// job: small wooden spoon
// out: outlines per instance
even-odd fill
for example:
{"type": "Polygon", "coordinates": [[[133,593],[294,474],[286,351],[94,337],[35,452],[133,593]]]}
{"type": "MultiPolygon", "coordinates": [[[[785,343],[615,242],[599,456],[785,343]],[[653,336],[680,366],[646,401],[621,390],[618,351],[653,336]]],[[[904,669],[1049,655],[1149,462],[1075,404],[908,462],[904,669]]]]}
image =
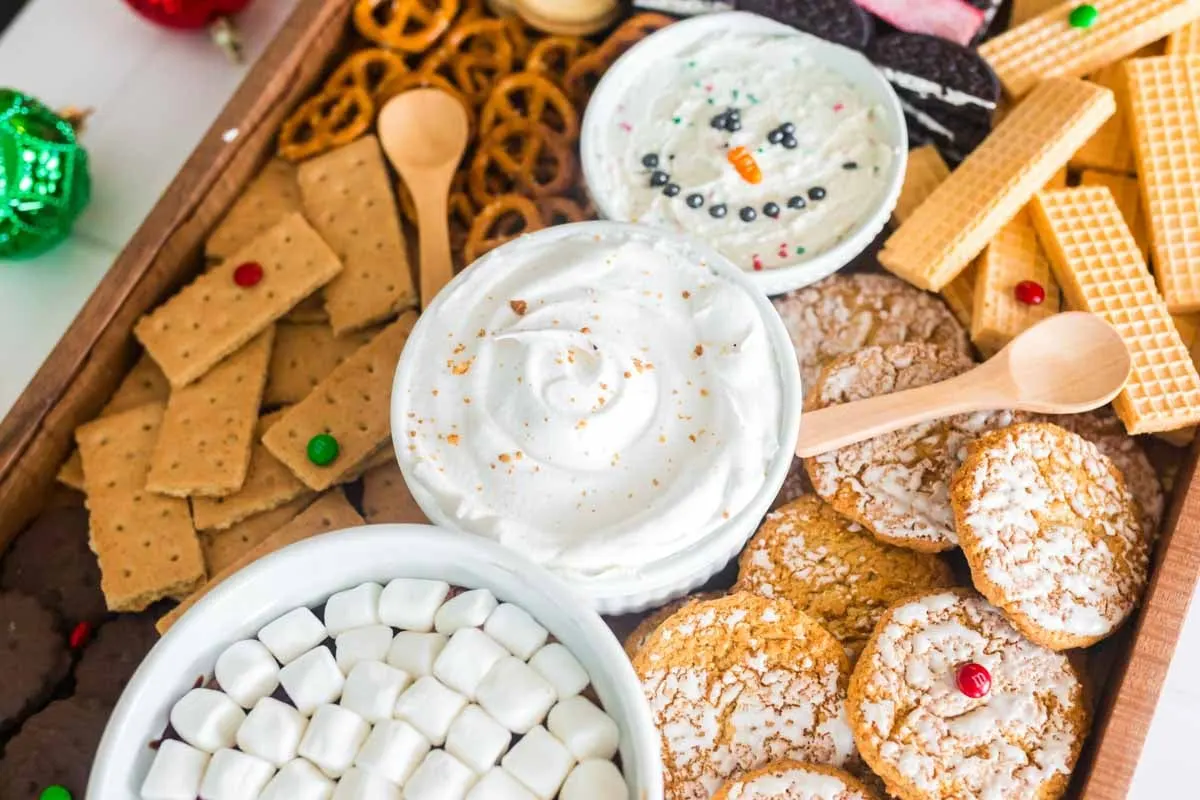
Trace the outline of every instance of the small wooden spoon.
{"type": "Polygon", "coordinates": [[[800,457],[810,457],[915,424],[960,413],[1008,409],[1016,409],[1049,414],[1073,414],[1094,409],[1112,400],[1121,390],[1133,367],[1129,353],[1118,333],[1099,317],[1079,311],[1053,315],[1020,334],[990,360],[959,376],[934,384],[804,413],[796,453],[800,457]]]}
{"type": "Polygon", "coordinates": [[[388,101],[379,113],[378,130],[383,149],[411,193],[418,217],[419,237],[419,275],[421,308],[425,308],[453,275],[448,223],[448,198],[452,179],[467,146],[469,127],[468,114],[458,99],[440,89],[420,88],[401,93],[388,101]]]}

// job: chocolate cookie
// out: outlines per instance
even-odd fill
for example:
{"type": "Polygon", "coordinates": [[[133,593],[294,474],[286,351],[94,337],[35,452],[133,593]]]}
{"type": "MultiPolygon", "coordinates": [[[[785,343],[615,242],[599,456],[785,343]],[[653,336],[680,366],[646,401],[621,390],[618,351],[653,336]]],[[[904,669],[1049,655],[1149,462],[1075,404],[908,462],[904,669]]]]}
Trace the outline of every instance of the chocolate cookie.
{"type": "Polygon", "coordinates": [[[820,38],[861,51],[868,49],[874,30],[872,17],[851,0],[738,0],[735,4],[738,10],[756,13],[773,19],[820,38]]]}
{"type": "Polygon", "coordinates": [[[3,676],[0,694],[0,733],[11,728],[33,707],[45,700],[66,675],[70,667],[70,660],[59,621],[55,614],[32,597],[15,591],[0,592],[0,672],[3,676]]]}
{"type": "Polygon", "coordinates": [[[0,761],[0,800],[31,800],[49,785],[59,785],[67,789],[74,797],[83,798],[94,755],[110,714],[110,708],[95,699],[72,698],[55,702],[27,721],[18,734],[10,740],[0,761]]]}
{"type": "Polygon", "coordinates": [[[83,697],[92,697],[114,706],[138,666],[159,638],[154,625],[155,615],[144,614],[122,615],[101,627],[93,643],[85,650],[76,672],[76,694],[83,697]]]}
{"type": "Polygon", "coordinates": [[[102,618],[107,610],[100,588],[100,577],[97,560],[88,545],[88,514],[82,507],[61,507],[48,510],[36,519],[14,542],[3,562],[3,570],[0,574],[0,588],[18,590],[34,597],[60,614],[69,625],[83,621],[94,622],[102,618]]]}

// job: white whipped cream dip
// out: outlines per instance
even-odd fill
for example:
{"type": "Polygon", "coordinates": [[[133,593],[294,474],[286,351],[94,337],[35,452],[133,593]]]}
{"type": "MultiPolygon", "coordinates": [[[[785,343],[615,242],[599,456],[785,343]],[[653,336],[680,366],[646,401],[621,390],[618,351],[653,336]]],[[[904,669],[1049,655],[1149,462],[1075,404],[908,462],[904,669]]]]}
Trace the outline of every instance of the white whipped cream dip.
{"type": "Polygon", "coordinates": [[[689,548],[751,504],[780,454],[785,416],[780,361],[761,301],[723,265],[708,264],[674,238],[601,222],[546,231],[496,250],[447,287],[418,324],[402,356],[393,392],[393,437],[410,490],[432,520],[494,538],[545,566],[580,578],[635,572],[642,566],[689,548]]]}

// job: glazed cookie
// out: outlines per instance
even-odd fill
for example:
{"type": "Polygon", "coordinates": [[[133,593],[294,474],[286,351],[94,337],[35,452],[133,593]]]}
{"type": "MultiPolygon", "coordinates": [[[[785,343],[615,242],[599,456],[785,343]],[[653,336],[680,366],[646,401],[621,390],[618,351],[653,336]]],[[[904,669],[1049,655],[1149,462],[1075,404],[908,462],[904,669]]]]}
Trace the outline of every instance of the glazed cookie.
{"type": "Polygon", "coordinates": [[[682,608],[695,602],[714,599],[722,596],[717,592],[702,592],[674,599],[648,615],[625,637],[623,644],[626,653],[631,660],[636,656],[659,625],[682,608]]]}
{"type": "MultiPolygon", "coordinates": [[[[950,480],[965,454],[965,445],[978,435],[1024,418],[1011,412],[1003,411],[957,415],[916,425],[804,460],[805,465],[817,493],[844,515],[863,525],[882,541],[927,553],[947,550],[958,545],[949,497],[950,480]]],[[[821,408],[931,384],[961,374],[974,366],[969,356],[921,342],[900,345],[868,347],[830,361],[805,401],[808,408],[821,408]]]]}
{"type": "Polygon", "coordinates": [[[811,286],[774,298],[773,302],[787,328],[799,361],[805,394],[810,396],[824,365],[836,357],[854,352],[868,345],[889,345],[913,342],[928,342],[965,357],[971,353],[966,333],[945,304],[936,296],[919,290],[902,280],[888,275],[853,274],[836,275],[811,286]]]}
{"type": "Polygon", "coordinates": [[[771,600],[742,592],[723,598],[689,604],[660,625],[633,661],[661,735],[667,800],[707,798],[734,774],[762,766],[772,759],[793,759],[843,766],[854,752],[844,706],[848,661],[840,644],[816,622],[783,600],[771,600]]]}
{"type": "Polygon", "coordinates": [[[1034,644],[1017,632],[997,609],[973,592],[959,589],[916,597],[893,606],[880,620],[851,677],[848,705],[856,743],[863,758],[887,785],[888,792],[906,800],[1030,797],[1052,800],[1063,795],[1089,725],[1081,679],[1065,655],[1034,644]]]}
{"type": "Polygon", "coordinates": [[[876,795],[854,776],[842,770],[824,765],[803,763],[795,761],[777,761],[742,775],[735,780],[728,782],[713,796],[713,800],[876,800],[876,795]]]}
{"type": "Polygon", "coordinates": [[[952,500],[961,544],[977,588],[992,602],[1001,608],[1021,632],[1039,644],[1058,650],[1088,646],[1111,634],[1131,613],[1147,583],[1151,539],[1140,521],[1137,504],[1117,468],[1093,443],[1056,425],[1029,422],[979,437],[969,448],[969,454],[952,485],[952,500]]]}
{"type": "Polygon", "coordinates": [[[813,617],[844,644],[851,659],[856,658],[883,612],[893,603],[912,594],[953,586],[955,582],[949,566],[937,555],[898,548],[879,541],[816,496],[804,496],[769,515],[740,557],[738,588],[767,597],[782,597],[813,617]]]}
{"type": "Polygon", "coordinates": [[[13,591],[0,591],[0,664],[4,664],[3,689],[0,693],[0,733],[11,728],[32,708],[44,702],[70,670],[70,660],[56,615],[32,597],[13,591]]]}

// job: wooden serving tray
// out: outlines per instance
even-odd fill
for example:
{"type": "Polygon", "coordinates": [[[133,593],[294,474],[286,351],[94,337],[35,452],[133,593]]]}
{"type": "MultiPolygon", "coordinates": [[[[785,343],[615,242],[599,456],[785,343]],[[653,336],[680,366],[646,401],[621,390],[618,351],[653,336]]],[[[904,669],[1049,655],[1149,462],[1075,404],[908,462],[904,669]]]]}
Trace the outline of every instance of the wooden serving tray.
{"type": "MultiPolygon", "coordinates": [[[[0,426],[0,553],[56,492],[55,474],[71,448],[74,428],[95,417],[133,361],[136,351],[131,331],[136,320],[188,281],[203,263],[203,244],[208,233],[274,151],[275,134],[290,110],[307,97],[347,47],[351,36],[348,19],[354,0],[300,0],[297,8],[178,174],[0,426]]],[[[1075,774],[1071,795],[1086,800],[1122,800],[1127,794],[1200,572],[1200,483],[1195,479],[1199,441],[1178,474],[1147,594],[1133,623],[1109,641],[1099,657],[1114,655],[1115,663],[1107,683],[1098,689],[1095,725],[1075,774]]]]}

